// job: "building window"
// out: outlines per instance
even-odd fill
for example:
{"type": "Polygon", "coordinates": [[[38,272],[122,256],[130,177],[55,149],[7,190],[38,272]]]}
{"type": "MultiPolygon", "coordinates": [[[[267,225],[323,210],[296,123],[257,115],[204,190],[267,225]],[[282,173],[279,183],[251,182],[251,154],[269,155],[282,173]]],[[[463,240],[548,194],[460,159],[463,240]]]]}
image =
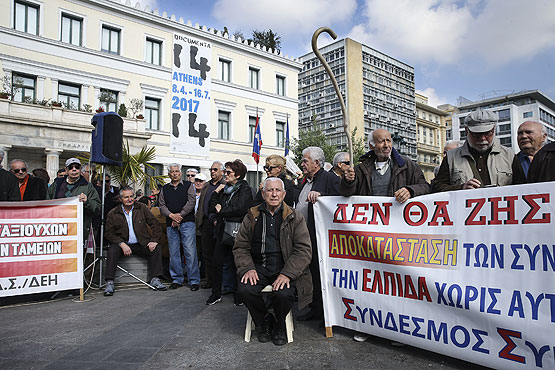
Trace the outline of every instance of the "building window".
{"type": "Polygon", "coordinates": [[[105,52],[116,54],[120,54],[120,29],[113,28],[103,25],[102,28],[102,41],[101,50],[105,52]]]}
{"type": "Polygon", "coordinates": [[[117,106],[118,92],[105,89],[101,89],[100,92],[99,100],[100,102],[100,106],[103,107],[106,112],[117,112],[117,106]]]}
{"type": "Polygon", "coordinates": [[[67,43],[79,46],[83,45],[82,44],[82,19],[72,16],[66,14],[62,14],[61,27],[61,41],[67,43]]]}
{"type": "Polygon", "coordinates": [[[511,137],[504,137],[506,138],[502,138],[498,139],[500,140],[500,144],[506,146],[511,147],[511,137]]]}
{"type": "Polygon", "coordinates": [[[253,143],[255,134],[256,122],[256,117],[254,116],[249,116],[249,143],[253,143]]]}
{"type": "Polygon", "coordinates": [[[533,116],[533,112],[529,111],[531,112],[524,112],[523,114],[523,118],[529,118],[533,116]]]}
{"type": "Polygon", "coordinates": [[[58,102],[62,103],[65,108],[70,109],[79,109],[80,105],[80,86],[60,82],[58,85],[58,102]]]}
{"type": "Polygon", "coordinates": [[[281,76],[276,76],[276,94],[278,95],[285,96],[285,77],[281,76]]]}
{"type": "Polygon", "coordinates": [[[231,72],[231,62],[227,60],[219,58],[220,75],[220,79],[225,82],[231,82],[230,78],[231,72]]]}
{"type": "Polygon", "coordinates": [[[228,112],[222,111],[218,111],[218,138],[220,139],[229,140],[230,138],[230,113],[228,112]]]}
{"type": "Polygon", "coordinates": [[[252,67],[249,67],[249,87],[255,89],[259,89],[259,74],[260,70],[252,67]]]}
{"type": "Polygon", "coordinates": [[[150,38],[146,38],[146,62],[158,65],[161,65],[161,56],[162,42],[150,38]]]}
{"type": "Polygon", "coordinates": [[[501,121],[505,121],[510,120],[510,109],[502,109],[504,110],[500,110],[496,113],[498,113],[498,120],[501,121]]]}
{"type": "Polygon", "coordinates": [[[12,76],[12,88],[13,100],[18,102],[22,102],[31,103],[35,98],[35,79],[36,78],[22,75],[14,74],[12,76]]]}
{"type": "Polygon", "coordinates": [[[281,147],[285,147],[285,138],[284,134],[285,130],[285,123],[283,122],[276,122],[276,146],[281,147]]]}
{"type": "Polygon", "coordinates": [[[149,98],[145,98],[145,112],[146,128],[153,130],[159,130],[159,114],[160,100],[149,98]]]}
{"type": "Polygon", "coordinates": [[[15,3],[14,21],[14,25],[16,30],[36,35],[38,35],[39,23],[39,6],[25,2],[17,1],[15,3]]]}

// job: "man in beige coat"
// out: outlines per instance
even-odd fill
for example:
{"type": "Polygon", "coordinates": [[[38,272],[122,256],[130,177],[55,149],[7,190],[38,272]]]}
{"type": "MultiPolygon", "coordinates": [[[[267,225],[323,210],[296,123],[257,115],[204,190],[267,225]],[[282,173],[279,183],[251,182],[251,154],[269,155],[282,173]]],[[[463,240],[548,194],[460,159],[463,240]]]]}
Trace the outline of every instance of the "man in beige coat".
{"type": "Polygon", "coordinates": [[[283,181],[277,177],[266,178],[262,191],[264,203],[250,209],[243,221],[235,240],[233,252],[238,275],[241,279],[237,292],[249,310],[256,326],[260,343],[272,340],[275,345],[282,345],[287,343],[285,328],[285,318],[293,305],[297,291],[299,310],[312,301],[312,281],[308,267],[312,257],[312,252],[309,233],[303,215],[283,202],[285,193],[283,181]],[[272,285],[271,301],[276,317],[268,312],[261,294],[262,289],[268,285],[272,285]]]}

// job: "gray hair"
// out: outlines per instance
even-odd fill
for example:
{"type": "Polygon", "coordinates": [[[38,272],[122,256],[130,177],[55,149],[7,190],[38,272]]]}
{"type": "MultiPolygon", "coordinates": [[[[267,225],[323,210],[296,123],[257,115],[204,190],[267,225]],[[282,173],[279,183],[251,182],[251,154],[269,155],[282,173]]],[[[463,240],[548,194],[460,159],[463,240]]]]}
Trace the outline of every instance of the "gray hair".
{"type": "Polygon", "coordinates": [[[368,137],[368,142],[369,146],[373,147],[375,146],[375,142],[374,135],[375,130],[373,130],[369,132],[368,137]]]}
{"type": "Polygon", "coordinates": [[[197,169],[193,168],[189,168],[186,170],[186,174],[188,172],[194,172],[196,174],[200,173],[199,172],[197,169]]]}
{"type": "Polygon", "coordinates": [[[302,155],[308,154],[309,157],[314,161],[318,162],[320,167],[324,167],[323,166],[325,162],[325,155],[323,151],[320,147],[311,146],[306,148],[302,151],[302,155]]]}
{"type": "Polygon", "coordinates": [[[120,199],[122,196],[123,191],[132,191],[134,196],[135,192],[133,188],[129,186],[124,186],[120,188],[119,193],[120,199]]]}
{"type": "Polygon", "coordinates": [[[20,162],[24,163],[25,167],[28,168],[28,166],[26,162],[27,161],[25,161],[21,159],[14,159],[9,162],[9,166],[11,169],[11,165],[16,162],[20,162]]]}
{"type": "Polygon", "coordinates": [[[173,167],[178,167],[181,172],[181,165],[177,163],[171,163],[167,166],[168,172],[172,170],[170,169],[173,167]]]}
{"type": "Polygon", "coordinates": [[[349,153],[345,152],[339,152],[334,156],[333,161],[333,167],[337,167],[340,162],[348,161],[347,160],[348,156],[349,158],[349,153]]]}
{"type": "Polygon", "coordinates": [[[265,192],[268,181],[269,182],[277,182],[281,183],[282,189],[285,190],[284,182],[278,177],[267,177],[264,181],[263,185],[263,189],[265,192]]]}
{"type": "Polygon", "coordinates": [[[224,166],[223,162],[219,161],[214,161],[212,165],[218,164],[221,166],[219,166],[221,170],[225,170],[225,166],[224,166]]]}

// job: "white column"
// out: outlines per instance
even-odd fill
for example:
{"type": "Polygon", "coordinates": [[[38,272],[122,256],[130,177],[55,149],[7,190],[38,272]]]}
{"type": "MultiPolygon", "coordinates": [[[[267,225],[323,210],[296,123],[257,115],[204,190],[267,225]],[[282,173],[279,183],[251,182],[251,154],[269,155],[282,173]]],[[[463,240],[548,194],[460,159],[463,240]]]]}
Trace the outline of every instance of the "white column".
{"type": "Polygon", "coordinates": [[[52,93],[52,101],[58,101],[58,80],[56,79],[52,79],[51,77],[52,93]]]}
{"type": "MultiPolygon", "coordinates": [[[[119,91],[118,98],[118,105],[116,111],[116,113],[118,109],[120,104],[125,104],[126,92],[124,91],[120,92],[119,91]]],[[[127,108],[127,105],[126,106],[127,108]]]]}
{"type": "Polygon", "coordinates": [[[36,100],[40,101],[44,99],[44,88],[45,76],[37,76],[37,91],[36,100]]]}
{"type": "Polygon", "coordinates": [[[59,158],[62,151],[61,149],[51,149],[47,148],[45,149],[46,157],[46,169],[50,177],[51,181],[52,181],[56,178],[58,169],[59,169],[59,158]]]}
{"type": "Polygon", "coordinates": [[[83,106],[86,104],[88,104],[88,97],[89,85],[82,85],[81,94],[81,106],[83,106]]]}
{"type": "Polygon", "coordinates": [[[0,144],[0,149],[4,151],[4,157],[1,163],[0,163],[4,169],[9,170],[8,168],[9,158],[8,154],[10,149],[12,148],[12,145],[10,145],[0,144]]]}

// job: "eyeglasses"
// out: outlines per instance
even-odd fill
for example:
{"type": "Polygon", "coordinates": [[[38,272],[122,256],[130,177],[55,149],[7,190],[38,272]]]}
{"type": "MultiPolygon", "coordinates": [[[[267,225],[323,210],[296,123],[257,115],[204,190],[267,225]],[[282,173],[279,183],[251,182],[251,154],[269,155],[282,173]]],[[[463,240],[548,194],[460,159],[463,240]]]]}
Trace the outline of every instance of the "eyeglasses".
{"type": "Polygon", "coordinates": [[[220,170],[220,168],[210,168],[210,170],[209,168],[210,172],[215,172],[220,170]]]}
{"type": "Polygon", "coordinates": [[[27,171],[27,168],[22,168],[20,169],[13,169],[14,174],[15,173],[19,173],[19,172],[23,173],[27,171]]]}
{"type": "Polygon", "coordinates": [[[341,163],[345,164],[346,165],[350,165],[351,162],[349,161],[342,161],[341,163]]]}
{"type": "Polygon", "coordinates": [[[234,172],[235,171],[226,170],[225,173],[227,175],[233,174],[234,172]]]}
{"type": "Polygon", "coordinates": [[[197,175],[193,174],[186,174],[186,177],[194,177],[197,175]]]}
{"type": "Polygon", "coordinates": [[[263,166],[264,170],[268,172],[273,170],[274,169],[280,167],[278,166],[264,166],[264,168],[263,166]]]}
{"type": "Polygon", "coordinates": [[[70,170],[75,169],[79,169],[82,167],[78,164],[71,164],[68,166],[66,167],[70,170]]]}

